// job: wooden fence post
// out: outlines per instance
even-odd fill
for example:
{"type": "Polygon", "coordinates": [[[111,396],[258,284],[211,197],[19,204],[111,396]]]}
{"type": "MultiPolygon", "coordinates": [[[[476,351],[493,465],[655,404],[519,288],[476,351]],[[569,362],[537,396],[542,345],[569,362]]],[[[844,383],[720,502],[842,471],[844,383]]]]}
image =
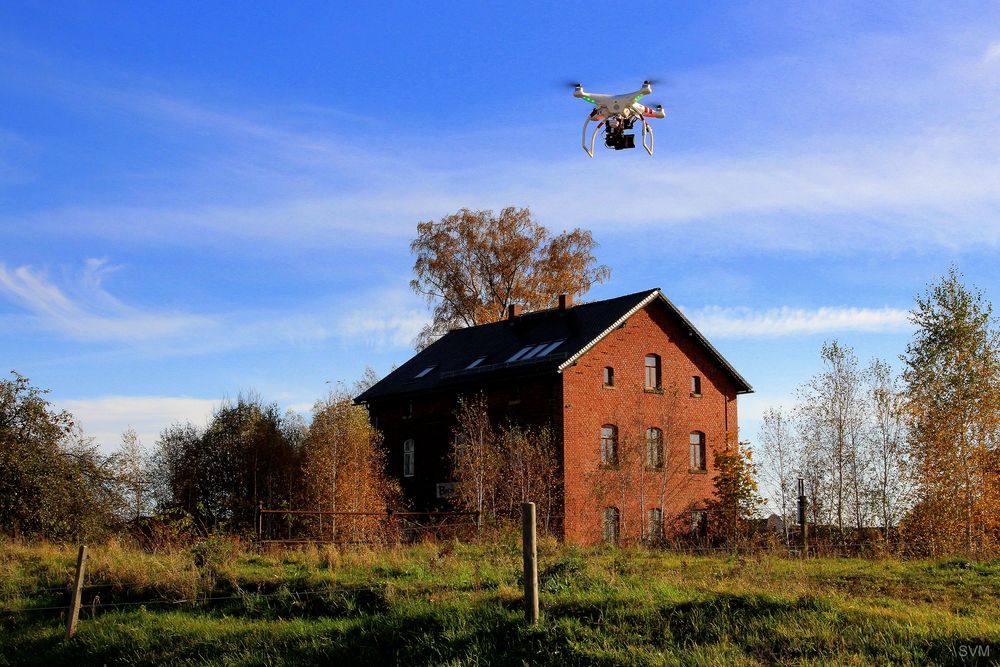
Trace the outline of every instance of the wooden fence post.
{"type": "Polygon", "coordinates": [[[75,634],[79,615],[86,564],[88,553],[88,547],[82,544],[79,549],[74,585],[71,594],[71,599],[67,623],[65,639],[71,639],[75,634]]]}
{"type": "Polygon", "coordinates": [[[534,502],[522,503],[522,528],[524,579],[524,593],[525,615],[526,621],[530,624],[537,624],[539,616],[538,579],[536,537],[536,510],[534,502]]]}

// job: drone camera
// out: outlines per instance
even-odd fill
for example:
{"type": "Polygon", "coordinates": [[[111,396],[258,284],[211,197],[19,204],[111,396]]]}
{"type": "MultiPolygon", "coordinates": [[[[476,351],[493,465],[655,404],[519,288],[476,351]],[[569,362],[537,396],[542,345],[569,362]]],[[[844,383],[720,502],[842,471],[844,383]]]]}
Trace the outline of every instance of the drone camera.
{"type": "Polygon", "coordinates": [[[635,148],[635,134],[618,134],[606,137],[606,146],[615,150],[631,149],[635,148]]]}

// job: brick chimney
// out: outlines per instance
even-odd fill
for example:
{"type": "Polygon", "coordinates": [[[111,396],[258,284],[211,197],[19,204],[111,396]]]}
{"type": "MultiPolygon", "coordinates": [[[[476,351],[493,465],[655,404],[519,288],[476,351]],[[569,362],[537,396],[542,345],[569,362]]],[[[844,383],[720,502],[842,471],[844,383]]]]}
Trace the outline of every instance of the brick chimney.
{"type": "Polygon", "coordinates": [[[509,304],[508,309],[507,320],[513,320],[519,317],[522,313],[522,304],[509,304]]]}
{"type": "Polygon", "coordinates": [[[560,311],[564,311],[573,306],[573,298],[572,294],[559,294],[558,297],[558,308],[560,311]]]}

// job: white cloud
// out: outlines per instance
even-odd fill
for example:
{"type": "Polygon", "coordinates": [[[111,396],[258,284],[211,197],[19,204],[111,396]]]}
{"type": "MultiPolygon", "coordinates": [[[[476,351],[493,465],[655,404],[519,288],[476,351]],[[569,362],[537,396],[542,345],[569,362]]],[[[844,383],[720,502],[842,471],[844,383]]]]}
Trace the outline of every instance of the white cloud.
{"type": "Polygon", "coordinates": [[[102,285],[104,278],[115,269],[103,260],[88,259],[83,270],[70,287],[73,292],[69,293],[51,281],[45,273],[26,265],[10,269],[0,262],[0,294],[21,305],[42,328],[62,334],[72,339],[89,341],[137,342],[177,335],[215,325],[210,318],[178,313],[158,313],[146,312],[127,306],[107,292],[102,285]]]}
{"type": "Polygon", "coordinates": [[[712,306],[685,312],[698,328],[709,337],[728,338],[763,337],[821,334],[841,332],[896,333],[909,331],[911,327],[908,319],[909,311],[895,308],[822,307],[814,309],[806,309],[785,307],[762,310],[754,310],[747,308],[726,308],[712,306]]]}
{"type": "Polygon", "coordinates": [[[72,413],[85,436],[93,438],[105,453],[110,453],[119,445],[123,431],[129,428],[134,429],[147,449],[153,446],[163,429],[176,422],[190,422],[199,427],[206,425],[211,414],[222,401],[184,397],[150,396],[107,396],[89,399],[54,400],[55,405],[72,413]]]}

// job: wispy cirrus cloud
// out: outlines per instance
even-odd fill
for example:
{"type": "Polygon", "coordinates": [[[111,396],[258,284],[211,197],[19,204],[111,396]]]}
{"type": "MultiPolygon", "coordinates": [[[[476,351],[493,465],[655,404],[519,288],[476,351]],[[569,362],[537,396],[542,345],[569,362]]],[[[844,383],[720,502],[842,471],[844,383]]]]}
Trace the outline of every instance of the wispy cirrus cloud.
{"type": "Polygon", "coordinates": [[[809,309],[784,307],[760,310],[745,308],[725,308],[714,306],[685,312],[699,329],[708,336],[722,338],[774,337],[838,333],[843,332],[886,333],[910,332],[909,311],[896,308],[824,307],[809,309]]]}
{"type": "Polygon", "coordinates": [[[0,263],[0,296],[20,307],[24,314],[6,316],[29,330],[46,332],[82,343],[115,344],[146,353],[173,356],[205,354],[243,348],[273,348],[320,344],[331,339],[376,350],[407,348],[428,319],[426,310],[416,307],[413,296],[400,290],[365,291],[336,303],[308,304],[294,311],[246,310],[208,315],[179,312],[161,312],[129,306],[105,288],[105,279],[118,268],[101,259],[87,259],[82,270],[60,283],[43,271],[27,265],[12,268],[0,263]]]}
{"type": "Polygon", "coordinates": [[[285,247],[384,245],[387,236],[404,243],[417,220],[432,218],[465,206],[497,208],[513,204],[530,205],[547,225],[572,227],[580,224],[606,234],[623,229],[669,231],[677,245],[716,252],[771,251],[966,249],[1000,244],[1000,120],[987,110],[1000,104],[994,73],[1000,42],[984,40],[973,47],[951,48],[937,42],[941,57],[931,59],[909,45],[870,40],[847,48],[833,45],[803,58],[741,63],[738,75],[715,69],[683,72],[683,86],[670,93],[678,110],[656,129],[662,139],[654,160],[621,164],[633,156],[566,157],[563,147],[577,142],[565,119],[540,121],[538,128],[554,136],[567,136],[547,158],[530,157],[505,140],[503,152],[496,150],[498,134],[512,131],[504,122],[470,139],[465,128],[442,127],[433,144],[389,134],[388,142],[408,141],[407,151],[372,140],[359,147],[343,136],[339,123],[320,118],[297,124],[262,106],[226,109],[167,93],[153,83],[77,82],[50,75],[46,84],[57,97],[115,109],[144,123],[169,124],[181,136],[210,137],[211,149],[194,141],[197,170],[184,169],[182,195],[166,205],[114,203],[95,206],[68,205],[0,218],[11,229],[45,230],[65,237],[80,234],[126,239],[131,243],[224,244],[263,240],[285,247]],[[673,138],[704,131],[701,125],[718,124],[720,133],[745,136],[743,119],[772,133],[737,144],[708,141],[673,146],[673,138]],[[748,95],[763,96],[761,111],[732,114],[748,95]],[[201,186],[211,197],[199,202],[190,193],[201,186]],[[784,85],[774,86],[775,70],[783,73],[784,85]],[[458,153],[450,148],[460,142],[469,149],[458,153]],[[854,114],[845,121],[832,108],[854,114]],[[687,91],[711,91],[701,99],[687,91]]]}
{"type": "Polygon", "coordinates": [[[44,272],[27,265],[11,268],[0,262],[0,294],[29,312],[29,317],[39,328],[55,332],[75,340],[87,341],[135,343],[187,334],[197,330],[214,327],[217,323],[211,318],[192,314],[147,311],[128,306],[110,294],[103,286],[104,279],[116,268],[102,259],[88,259],[83,269],[67,289],[58,286],[44,272]]]}

